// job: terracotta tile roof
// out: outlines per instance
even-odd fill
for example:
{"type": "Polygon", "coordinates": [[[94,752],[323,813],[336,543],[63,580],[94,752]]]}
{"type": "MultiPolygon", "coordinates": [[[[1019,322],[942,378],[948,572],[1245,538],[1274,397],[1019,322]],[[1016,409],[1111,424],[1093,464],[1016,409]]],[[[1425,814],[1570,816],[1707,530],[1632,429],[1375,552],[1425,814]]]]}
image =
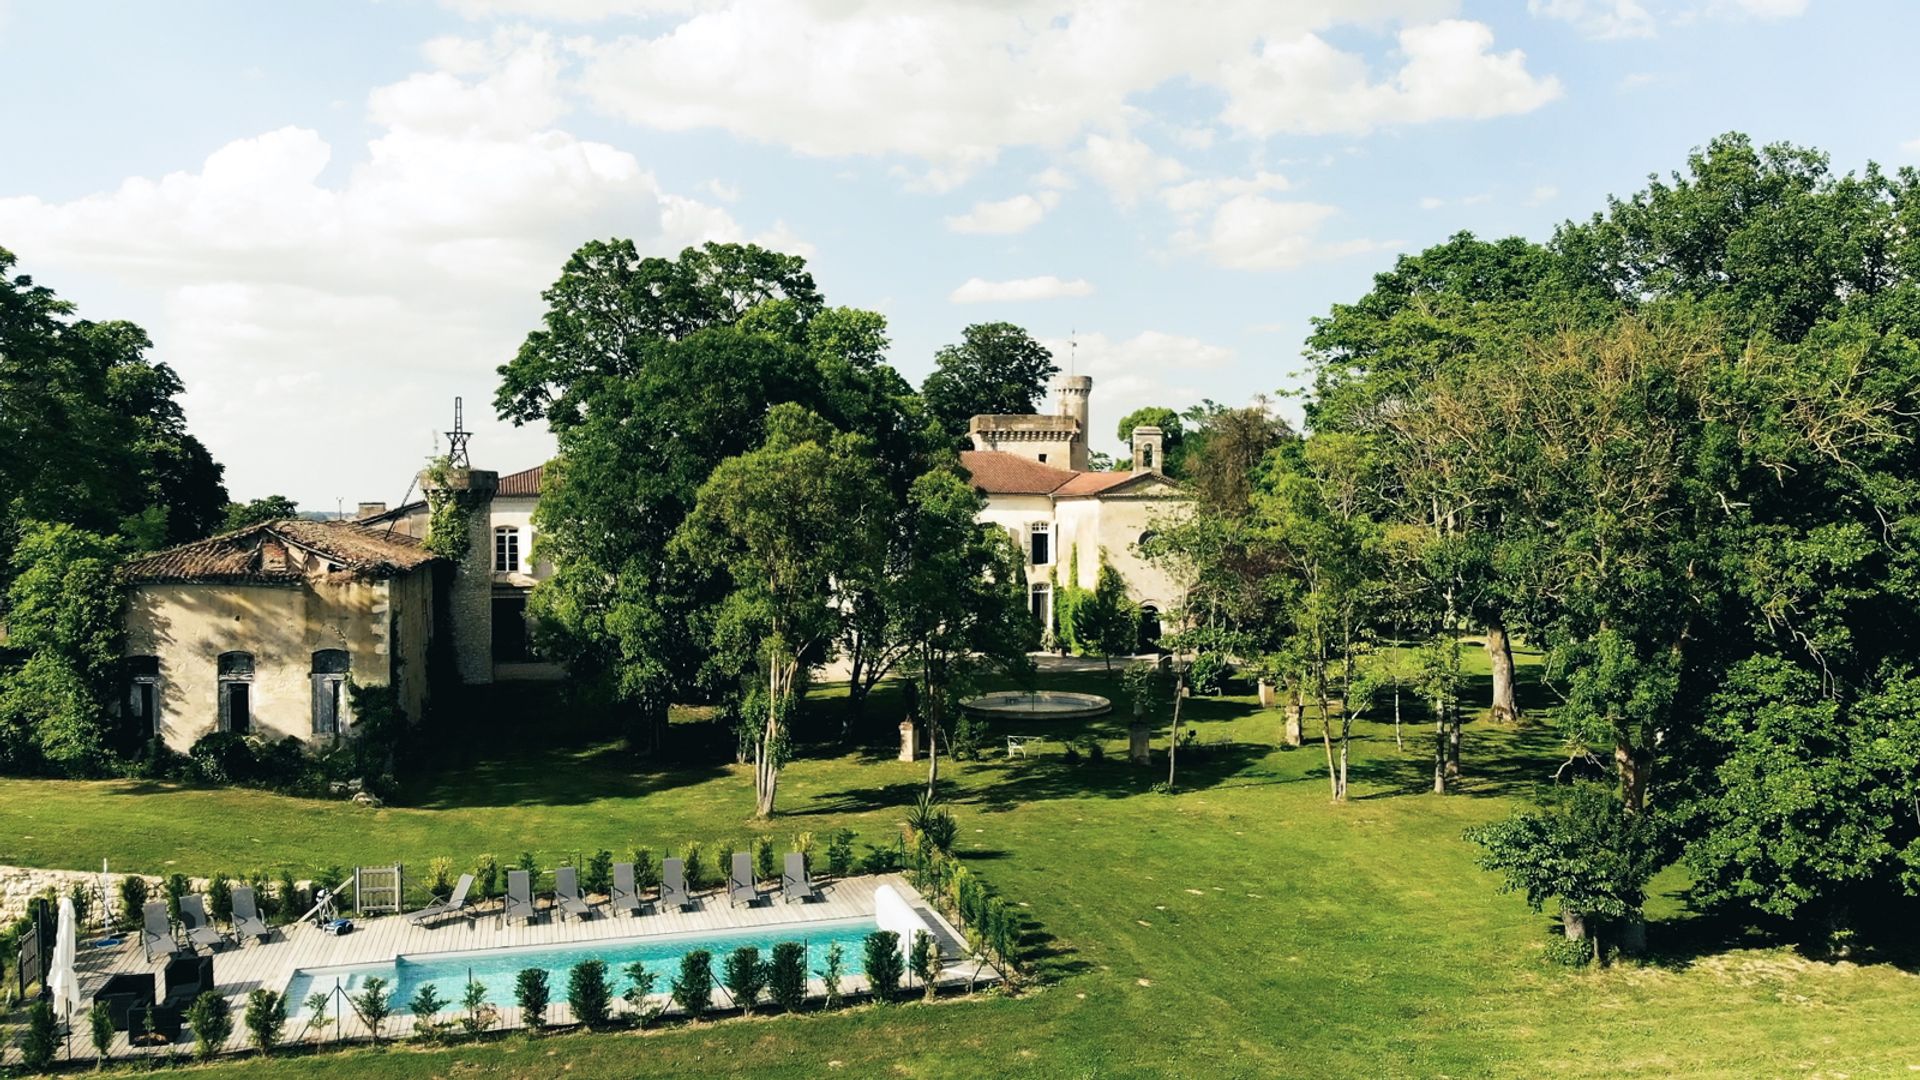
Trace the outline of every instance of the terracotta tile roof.
{"type": "Polygon", "coordinates": [[[968,472],[976,489],[989,494],[1050,494],[1077,476],[1070,470],[1059,469],[1003,451],[962,451],[960,455],[962,465],[968,472]]]}
{"type": "Polygon", "coordinates": [[[302,549],[338,566],[340,570],[364,578],[388,578],[414,570],[438,558],[413,538],[342,521],[318,522],[283,518],[133,559],[122,569],[127,579],[135,583],[169,581],[291,583],[305,579],[307,572],[283,558],[287,547],[302,549]]]}
{"type": "Polygon", "coordinates": [[[1081,496],[1098,494],[1119,487],[1137,479],[1142,475],[1128,471],[1092,472],[1076,472],[1072,478],[1052,493],[1057,496],[1081,496]]]}
{"type": "Polygon", "coordinates": [[[541,492],[541,485],[544,468],[544,463],[522,471],[500,477],[496,495],[504,497],[537,497],[541,492]]]}

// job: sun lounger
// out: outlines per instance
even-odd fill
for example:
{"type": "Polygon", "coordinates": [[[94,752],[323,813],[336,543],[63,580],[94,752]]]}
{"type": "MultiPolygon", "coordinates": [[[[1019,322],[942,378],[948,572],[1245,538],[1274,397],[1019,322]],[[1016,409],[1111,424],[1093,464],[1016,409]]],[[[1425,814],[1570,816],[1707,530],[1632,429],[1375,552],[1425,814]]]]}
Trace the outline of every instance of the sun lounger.
{"type": "Polygon", "coordinates": [[[157,956],[170,956],[179,951],[180,947],[172,933],[165,901],[153,901],[144,905],[141,941],[146,957],[150,962],[157,956]]]}
{"type": "Polygon", "coordinates": [[[759,895],[752,868],[750,855],[745,852],[735,852],[732,857],[732,864],[728,882],[729,900],[735,907],[743,903],[750,906],[757,902],[759,895]]]}
{"type": "Polygon", "coordinates": [[[265,941],[271,934],[271,929],[259,914],[255,893],[251,886],[234,886],[232,893],[232,921],[236,937],[249,937],[257,941],[265,941]]]}
{"type": "Polygon", "coordinates": [[[685,879],[684,860],[677,858],[667,858],[662,860],[662,880],[659,904],[662,907],[674,906],[684,910],[693,906],[693,901],[688,891],[685,879]]]}
{"type": "Polygon", "coordinates": [[[640,895],[636,885],[635,867],[632,862],[613,864],[613,882],[610,905],[614,912],[631,912],[637,916],[642,913],[648,903],[640,895]]]}
{"type": "Polygon", "coordinates": [[[577,869],[568,865],[556,869],[555,888],[555,906],[566,916],[583,918],[591,914],[592,908],[581,894],[577,876],[577,869]]]}
{"type": "Polygon", "coordinates": [[[206,911],[201,896],[194,893],[180,897],[180,917],[190,945],[196,948],[203,946],[213,949],[230,942],[229,937],[214,926],[206,911]]]}
{"type": "Polygon", "coordinates": [[[807,870],[805,857],[802,853],[792,852],[785,855],[782,888],[784,902],[790,903],[798,900],[803,902],[818,898],[819,894],[811,882],[807,870]]]}
{"type": "Polygon", "coordinates": [[[508,874],[508,885],[503,918],[510,924],[515,917],[524,918],[530,925],[538,916],[537,907],[531,893],[531,882],[529,872],[522,870],[510,870],[508,874]]]}
{"type": "Polygon", "coordinates": [[[450,897],[445,899],[434,899],[429,904],[408,916],[409,922],[418,927],[444,916],[462,914],[471,914],[468,896],[474,882],[473,874],[463,874],[458,880],[450,897]]]}

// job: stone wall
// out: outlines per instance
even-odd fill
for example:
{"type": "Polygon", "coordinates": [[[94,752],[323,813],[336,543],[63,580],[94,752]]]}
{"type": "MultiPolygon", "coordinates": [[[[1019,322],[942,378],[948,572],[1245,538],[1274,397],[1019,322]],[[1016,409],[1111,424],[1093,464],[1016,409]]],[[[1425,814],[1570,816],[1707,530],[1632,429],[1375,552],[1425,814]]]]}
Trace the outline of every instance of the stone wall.
{"type": "MultiPolygon", "coordinates": [[[[91,889],[97,887],[100,875],[95,872],[0,866],[0,920],[11,920],[25,913],[29,900],[50,886],[60,895],[67,895],[75,882],[83,882],[91,889]]],[[[110,900],[114,910],[118,909],[120,880],[128,875],[112,872],[108,876],[108,886],[112,893],[110,900]]],[[[150,897],[158,898],[162,893],[162,878],[142,875],[148,881],[150,897]]],[[[206,879],[191,879],[191,886],[196,889],[205,889],[206,879]]]]}

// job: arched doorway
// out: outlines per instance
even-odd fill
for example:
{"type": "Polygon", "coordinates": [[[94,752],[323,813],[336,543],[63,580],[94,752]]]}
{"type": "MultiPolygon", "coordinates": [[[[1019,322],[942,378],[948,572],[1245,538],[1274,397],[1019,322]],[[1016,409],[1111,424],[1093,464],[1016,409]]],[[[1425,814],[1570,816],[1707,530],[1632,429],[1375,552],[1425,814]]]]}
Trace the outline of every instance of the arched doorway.
{"type": "Polygon", "coordinates": [[[1138,624],[1139,637],[1137,651],[1143,653],[1161,651],[1159,643],[1162,632],[1160,614],[1156,605],[1149,603],[1140,605],[1138,624]]]}

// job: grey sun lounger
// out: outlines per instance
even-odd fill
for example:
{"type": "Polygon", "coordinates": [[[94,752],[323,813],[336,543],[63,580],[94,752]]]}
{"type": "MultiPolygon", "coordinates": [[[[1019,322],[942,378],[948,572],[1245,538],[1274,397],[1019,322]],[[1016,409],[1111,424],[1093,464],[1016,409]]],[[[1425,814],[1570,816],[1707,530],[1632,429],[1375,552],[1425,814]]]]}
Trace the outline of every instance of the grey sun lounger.
{"type": "Polygon", "coordinates": [[[808,874],[804,854],[797,852],[791,852],[785,855],[782,888],[784,902],[790,903],[798,900],[803,902],[820,897],[819,893],[812,883],[808,874]]]}
{"type": "Polygon", "coordinates": [[[422,908],[408,915],[409,923],[418,926],[426,925],[430,921],[447,915],[470,914],[468,895],[474,882],[474,874],[463,874],[458,880],[450,897],[446,899],[435,899],[422,908]]]}
{"type": "Polygon", "coordinates": [[[684,860],[677,858],[667,858],[662,860],[662,881],[660,893],[659,906],[664,908],[672,905],[685,911],[693,905],[693,901],[687,889],[685,878],[684,860]]]}
{"type": "Polygon", "coordinates": [[[248,937],[258,941],[265,941],[273,931],[259,914],[255,893],[251,886],[235,886],[232,892],[233,926],[236,937],[248,937]]]}
{"type": "Polygon", "coordinates": [[[230,941],[227,935],[216,928],[206,912],[202,898],[195,893],[180,897],[180,909],[181,919],[190,945],[196,948],[204,945],[211,949],[230,941]]]}
{"type": "Polygon", "coordinates": [[[736,906],[744,902],[747,906],[751,906],[758,901],[759,895],[752,868],[750,855],[745,852],[735,852],[732,857],[732,863],[728,884],[730,902],[736,906]]]}
{"type": "Polygon", "coordinates": [[[141,932],[141,941],[146,957],[150,962],[156,956],[170,956],[180,951],[180,946],[173,936],[168,917],[167,904],[163,901],[151,901],[143,906],[143,924],[141,932]]]}
{"type": "Polygon", "coordinates": [[[566,916],[583,918],[591,914],[593,908],[581,895],[576,868],[569,866],[563,866],[556,869],[555,884],[555,906],[566,916]]]}
{"type": "Polygon", "coordinates": [[[636,883],[635,866],[631,862],[613,864],[613,884],[609,902],[614,913],[631,912],[636,915],[641,914],[649,903],[640,896],[636,883]]]}
{"type": "Polygon", "coordinates": [[[538,917],[537,907],[531,892],[531,881],[529,873],[523,870],[510,870],[508,874],[508,886],[502,918],[510,924],[515,917],[524,918],[529,924],[538,917]]]}

